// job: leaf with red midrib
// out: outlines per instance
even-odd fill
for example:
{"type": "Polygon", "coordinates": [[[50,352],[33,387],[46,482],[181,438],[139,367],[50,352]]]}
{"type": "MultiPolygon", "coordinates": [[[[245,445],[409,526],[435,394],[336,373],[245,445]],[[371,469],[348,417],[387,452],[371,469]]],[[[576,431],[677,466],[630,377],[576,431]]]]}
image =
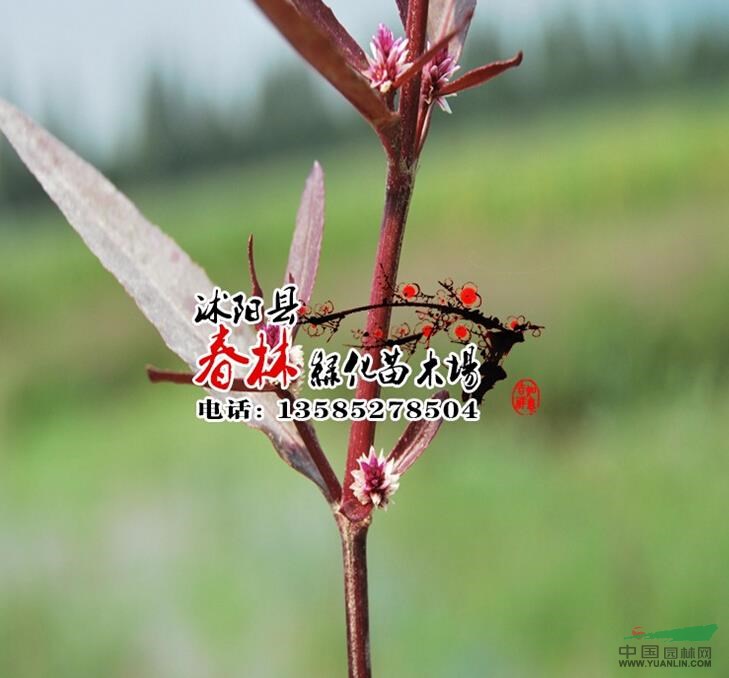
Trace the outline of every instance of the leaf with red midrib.
{"type": "Polygon", "coordinates": [[[292,0],[299,11],[314,22],[334,40],[347,57],[352,66],[359,70],[367,69],[367,60],[364,52],[360,46],[338,20],[330,8],[320,0],[292,0]]]}
{"type": "MultiPolygon", "coordinates": [[[[0,99],[0,128],[23,161],[89,248],[118,280],[158,331],[169,348],[195,370],[198,357],[207,351],[210,328],[192,323],[198,293],[210,296],[214,286],[204,271],[167,235],[144,218],[135,206],[94,168],[76,155],[44,129],[4,100],[0,99]]],[[[283,460],[316,483],[329,499],[330,492],[294,425],[276,420],[276,397],[270,394],[250,394],[250,398],[264,407],[265,417],[250,424],[266,433],[283,460]]],[[[243,351],[253,343],[253,334],[249,327],[240,327],[236,334],[238,350],[243,351]]]]}
{"type": "Polygon", "coordinates": [[[310,302],[315,282],[320,257],[324,225],[324,208],[325,202],[324,177],[322,169],[318,162],[315,162],[307,179],[296,218],[296,225],[290,249],[286,273],[284,281],[285,285],[291,280],[298,285],[298,297],[306,306],[310,302]]]}
{"type": "Polygon", "coordinates": [[[261,10],[295,49],[345,97],[378,132],[382,132],[393,125],[399,120],[399,116],[389,109],[383,98],[373,90],[364,75],[352,65],[343,51],[331,38],[329,31],[323,29],[311,18],[303,14],[288,0],[253,0],[261,10]]]}
{"type": "Polygon", "coordinates": [[[445,96],[479,86],[494,78],[508,70],[520,66],[523,60],[523,53],[520,51],[511,59],[495,62],[473,69],[457,79],[447,84],[440,90],[440,94],[445,96]]]}

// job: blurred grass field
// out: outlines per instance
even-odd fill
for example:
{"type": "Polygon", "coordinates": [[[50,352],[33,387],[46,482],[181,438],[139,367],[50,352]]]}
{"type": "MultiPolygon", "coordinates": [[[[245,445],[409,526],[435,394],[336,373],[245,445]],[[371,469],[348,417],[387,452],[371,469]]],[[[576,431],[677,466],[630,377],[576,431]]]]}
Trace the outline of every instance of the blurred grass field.
{"type": "MultiPolygon", "coordinates": [[[[432,449],[405,478],[392,510],[376,517],[370,542],[373,667],[375,676],[628,676],[617,664],[622,637],[638,624],[649,630],[715,623],[713,676],[728,674],[729,568],[727,422],[729,415],[729,234],[729,99],[726,88],[607,106],[594,104],[496,124],[486,113],[479,129],[440,119],[422,165],[405,243],[401,277],[431,288],[442,277],[478,282],[487,310],[500,315],[522,314],[548,327],[542,337],[517,347],[505,366],[510,378],[488,395],[479,424],[445,425],[432,449]],[[510,408],[510,389],[520,377],[533,377],[542,389],[543,406],[535,418],[517,417],[510,408]]],[[[178,366],[151,326],[52,206],[0,213],[0,624],[0,677],[339,676],[346,665],[337,532],[316,489],[280,462],[263,436],[238,425],[208,426],[194,419],[195,391],[148,384],[143,365],[178,366]]],[[[300,190],[313,157],[293,158],[127,191],[147,216],[171,234],[224,288],[246,288],[244,239],[255,233],[259,273],[268,290],[281,279],[300,190]]],[[[316,297],[343,307],[366,298],[380,215],[384,165],[374,142],[321,156],[327,179],[327,227],[316,297]]],[[[346,428],[328,424],[320,434],[339,471],[343,465],[346,428]]],[[[380,445],[390,445],[399,429],[389,425],[380,432],[380,445]]]]}

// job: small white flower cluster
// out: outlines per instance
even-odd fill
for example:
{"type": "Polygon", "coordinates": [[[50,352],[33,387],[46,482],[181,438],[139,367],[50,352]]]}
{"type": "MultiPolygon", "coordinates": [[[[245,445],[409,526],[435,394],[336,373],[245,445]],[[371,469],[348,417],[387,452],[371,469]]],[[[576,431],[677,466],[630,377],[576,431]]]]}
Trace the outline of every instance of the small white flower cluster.
{"type": "Polygon", "coordinates": [[[357,461],[360,469],[352,471],[353,482],[350,486],[355,496],[361,504],[367,505],[371,504],[378,508],[387,508],[390,499],[399,487],[400,474],[395,472],[395,461],[385,459],[383,452],[378,456],[373,445],[368,454],[363,454],[357,461]]]}

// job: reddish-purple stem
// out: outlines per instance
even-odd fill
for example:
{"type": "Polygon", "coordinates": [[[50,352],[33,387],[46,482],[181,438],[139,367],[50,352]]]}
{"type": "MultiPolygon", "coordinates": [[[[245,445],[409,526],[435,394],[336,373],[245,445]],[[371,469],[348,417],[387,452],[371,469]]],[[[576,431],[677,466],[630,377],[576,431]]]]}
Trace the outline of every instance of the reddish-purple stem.
{"type": "MultiPolygon", "coordinates": [[[[372,89],[363,75],[362,53],[321,0],[253,0],[301,55],[342,93],[377,131],[388,157],[385,203],[371,287],[366,337],[388,336],[402,243],[420,150],[428,130],[431,106],[421,106],[422,68],[443,45],[441,40],[425,55],[429,0],[398,0],[397,5],[406,30],[413,67],[395,83],[400,86],[398,108],[395,112],[395,88],[384,99],[372,89]]],[[[349,671],[350,678],[370,678],[366,551],[366,538],[371,519],[371,506],[366,507],[358,502],[350,487],[357,460],[375,441],[375,421],[352,422],[340,504],[335,514],[342,540],[344,569],[349,671]]],[[[408,430],[393,454],[404,464],[411,464],[427,446],[438,425],[424,425],[408,430]]],[[[520,63],[519,55],[514,59],[472,70],[437,93],[442,96],[475,86],[520,63]]],[[[356,398],[368,400],[379,397],[378,383],[361,380],[356,391],[356,398]]],[[[314,459],[328,463],[316,440],[310,441],[308,428],[298,428],[314,459]]],[[[373,341],[364,347],[376,370],[381,364],[378,344],[373,341]]]]}
{"type": "MultiPolygon", "coordinates": [[[[368,312],[366,330],[368,337],[388,336],[392,309],[390,303],[393,294],[392,283],[397,277],[403,234],[412,192],[413,172],[408,168],[403,168],[399,162],[391,160],[389,165],[385,206],[370,294],[370,302],[374,307],[368,312]]],[[[353,421],[350,431],[348,454],[343,486],[343,511],[353,519],[361,518],[364,507],[355,499],[350,487],[352,471],[357,469],[357,458],[368,450],[374,441],[375,421],[353,421]]],[[[360,380],[356,392],[356,398],[369,400],[378,397],[380,388],[377,382],[360,380]]],[[[380,352],[374,343],[365,349],[372,357],[374,370],[380,366],[380,352]]]]}
{"type": "MultiPolygon", "coordinates": [[[[380,329],[383,337],[388,335],[391,317],[392,286],[397,279],[403,235],[412,194],[418,151],[417,127],[420,102],[421,73],[417,72],[404,86],[401,93],[399,135],[392,137],[386,148],[388,155],[388,167],[384,210],[371,286],[370,303],[377,306],[367,314],[367,336],[377,336],[380,329]]],[[[352,472],[357,466],[357,458],[373,444],[376,424],[371,421],[352,422],[342,493],[342,505],[337,518],[342,538],[344,563],[349,673],[350,678],[370,678],[369,628],[367,586],[366,539],[372,510],[363,506],[356,500],[351,489],[352,472]]],[[[424,51],[428,8],[428,0],[409,0],[406,30],[411,53],[415,59],[424,51]]],[[[369,400],[379,396],[379,384],[361,380],[357,388],[356,397],[369,400]]],[[[374,346],[368,349],[376,370],[380,363],[379,350],[374,346]]]]}
{"type": "MultiPolygon", "coordinates": [[[[370,293],[370,305],[386,304],[370,310],[367,320],[367,336],[388,336],[392,309],[387,306],[393,295],[392,282],[397,279],[403,235],[412,193],[417,157],[417,121],[420,102],[421,77],[419,72],[403,87],[400,105],[401,129],[394,152],[388,153],[388,168],[385,203],[370,293]]],[[[350,487],[351,474],[357,467],[357,458],[368,450],[374,441],[375,421],[353,421],[350,431],[347,461],[344,478],[342,512],[352,519],[357,520],[368,513],[355,498],[350,487]]],[[[428,0],[411,0],[408,7],[407,32],[411,52],[416,59],[424,50],[428,7],[428,0]]],[[[379,384],[362,380],[357,387],[356,397],[369,400],[379,396],[379,384]]],[[[376,347],[372,346],[368,350],[373,360],[373,368],[377,369],[380,364],[380,355],[376,347]]]]}
{"type": "Polygon", "coordinates": [[[363,520],[353,522],[341,514],[336,514],[341,540],[343,561],[348,657],[349,678],[371,678],[370,656],[366,541],[371,517],[367,516],[363,520]]]}

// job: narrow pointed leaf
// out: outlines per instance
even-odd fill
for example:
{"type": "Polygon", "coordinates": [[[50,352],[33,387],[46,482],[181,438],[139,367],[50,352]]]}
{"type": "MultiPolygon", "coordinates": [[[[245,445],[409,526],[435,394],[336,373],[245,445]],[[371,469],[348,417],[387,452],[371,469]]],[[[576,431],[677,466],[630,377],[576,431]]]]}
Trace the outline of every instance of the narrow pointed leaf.
{"type": "Polygon", "coordinates": [[[306,304],[310,302],[315,282],[320,257],[324,225],[324,214],[325,196],[323,171],[319,163],[315,162],[306,182],[297,215],[295,229],[290,249],[286,274],[284,282],[292,280],[298,285],[299,298],[306,304]]]}
{"type": "Polygon", "coordinates": [[[290,44],[347,99],[376,130],[383,131],[389,128],[400,118],[388,108],[383,98],[372,89],[364,75],[351,66],[345,55],[323,30],[311,19],[299,12],[290,0],[253,0],[290,44]]]}
{"type": "MultiPolygon", "coordinates": [[[[408,470],[418,459],[428,447],[438,431],[442,423],[442,418],[434,421],[420,420],[411,422],[395,445],[388,458],[395,461],[395,471],[401,474],[408,470]]],[[[448,399],[449,393],[444,390],[435,394],[433,398],[440,400],[448,399]]]]}
{"type": "Polygon", "coordinates": [[[439,91],[443,96],[479,86],[492,79],[504,72],[521,64],[523,60],[523,53],[520,51],[516,56],[508,60],[494,62],[472,70],[466,73],[459,78],[449,83],[439,91]]]}
{"type": "Polygon", "coordinates": [[[367,60],[364,52],[357,42],[338,20],[330,8],[320,0],[293,0],[294,4],[301,13],[315,23],[321,30],[329,35],[331,39],[335,41],[339,48],[347,57],[350,64],[356,69],[361,71],[367,68],[367,60]]]}
{"type": "Polygon", "coordinates": [[[407,19],[409,6],[409,0],[397,0],[397,4],[399,13],[402,23],[403,27],[406,27],[407,23],[407,19]]]}
{"type": "MultiPolygon", "coordinates": [[[[95,169],[76,155],[45,130],[4,100],[0,99],[0,128],[23,161],[89,248],[118,280],[159,332],[166,344],[195,371],[197,358],[207,351],[210,328],[192,325],[197,293],[211,296],[213,285],[206,274],[171,238],[145,219],[135,206],[95,169]]],[[[327,487],[294,425],[276,421],[276,396],[265,394],[251,394],[251,399],[264,406],[264,420],[255,423],[271,440],[279,455],[290,465],[314,481],[328,497],[327,487]]],[[[243,351],[252,343],[253,333],[246,326],[237,334],[238,348],[243,351]]]]}
{"type": "Polygon", "coordinates": [[[249,274],[251,285],[251,295],[263,298],[264,294],[258,279],[254,259],[254,239],[252,234],[248,237],[247,252],[249,270],[249,274]]]}
{"type": "Polygon", "coordinates": [[[449,53],[459,62],[464,43],[476,5],[476,0],[430,0],[428,11],[428,23],[427,36],[430,43],[434,43],[460,25],[465,27],[449,42],[449,53]]]}

